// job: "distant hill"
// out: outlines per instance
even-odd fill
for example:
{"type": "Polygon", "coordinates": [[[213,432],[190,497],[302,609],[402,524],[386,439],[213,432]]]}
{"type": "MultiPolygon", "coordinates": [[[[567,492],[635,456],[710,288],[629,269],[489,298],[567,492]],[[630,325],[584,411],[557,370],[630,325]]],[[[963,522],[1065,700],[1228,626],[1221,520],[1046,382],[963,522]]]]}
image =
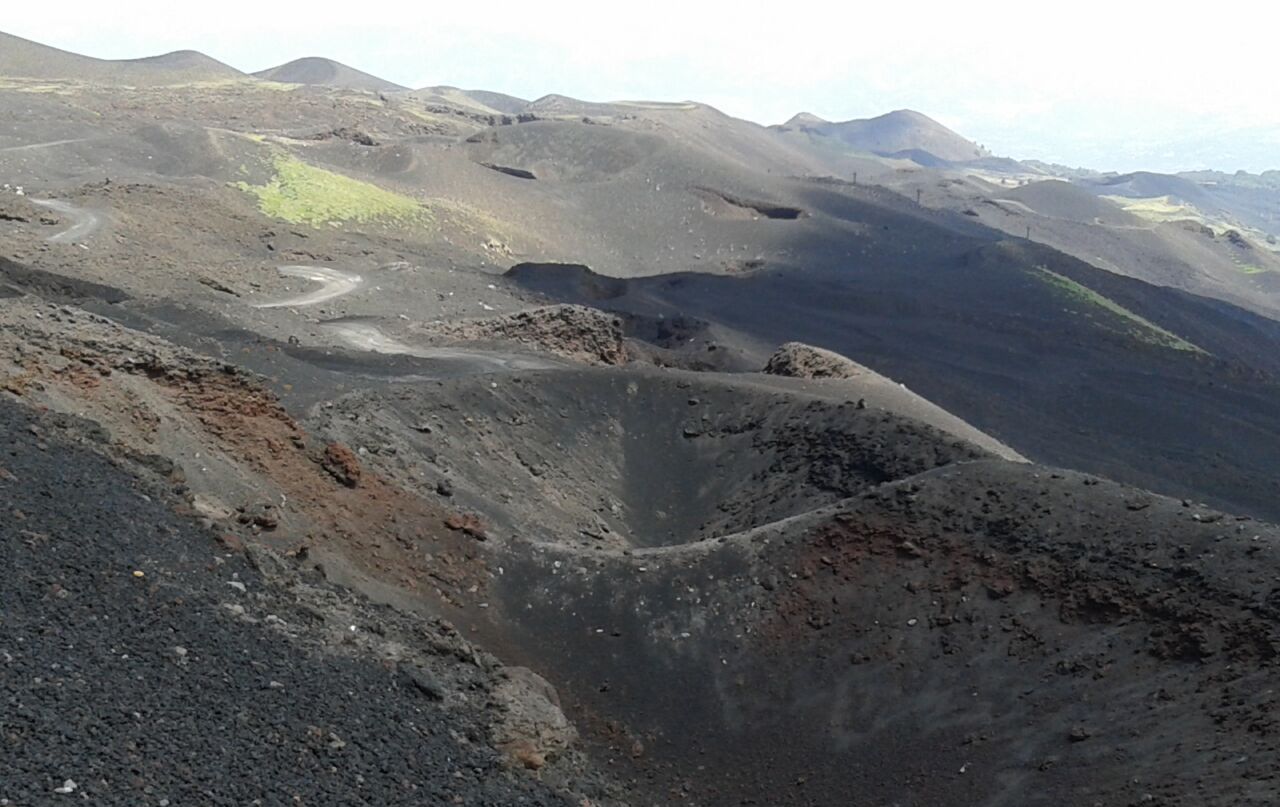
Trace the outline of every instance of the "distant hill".
{"type": "Polygon", "coordinates": [[[795,115],[779,128],[790,129],[808,128],[821,130],[826,127],[830,127],[835,124],[811,113],[806,112],[802,112],[795,115]]]}
{"type": "Polygon", "coordinates": [[[1074,167],[1032,159],[1021,160],[1022,165],[1026,168],[1045,175],[1070,180],[1091,180],[1100,178],[1104,175],[1098,171],[1086,168],[1074,167]]]}
{"type": "Polygon", "coordinates": [[[1057,179],[1052,179],[1033,183],[1003,191],[1000,198],[1017,202],[1043,216],[1068,221],[1091,224],[1096,223],[1126,227],[1136,227],[1141,225],[1141,220],[1117,206],[1068,181],[1057,179]]]}
{"type": "Polygon", "coordinates": [[[559,94],[550,94],[541,97],[527,104],[525,111],[542,116],[550,117],[563,116],[629,116],[711,110],[718,115],[723,115],[705,104],[689,101],[677,101],[621,100],[605,102],[587,101],[559,94]]]}
{"type": "Polygon", "coordinates": [[[479,110],[490,114],[495,113],[514,116],[526,112],[532,103],[528,100],[498,92],[483,90],[465,90],[447,85],[441,85],[421,88],[413,91],[412,96],[420,101],[442,103],[479,110]]]}
{"type": "Polygon", "coordinates": [[[1091,183],[1105,193],[1112,195],[1128,196],[1138,198],[1168,197],[1209,210],[1214,210],[1217,206],[1200,184],[1189,179],[1177,176],[1147,172],[1136,172],[1127,174],[1108,176],[1095,180],[1091,183]]]}
{"type": "Polygon", "coordinates": [[[898,110],[874,118],[841,122],[830,122],[809,113],[800,113],[776,129],[783,131],[798,131],[837,139],[853,149],[883,156],[904,157],[928,166],[942,162],[966,162],[990,156],[986,150],[927,116],[911,110],[898,110]]]}
{"type": "Polygon", "coordinates": [[[324,57],[305,57],[278,66],[253,73],[255,77],[276,82],[333,87],[377,92],[382,91],[399,91],[407,88],[324,57]]]}
{"type": "Polygon", "coordinates": [[[1280,172],[1266,172],[1260,175],[1240,172],[1230,174],[1212,171],[1183,172],[1175,175],[1141,171],[1125,174],[1108,174],[1076,180],[1078,185],[1099,196],[1125,197],[1142,206],[1149,199],[1155,206],[1155,213],[1165,217],[1177,212],[1177,206],[1187,207],[1187,218],[1206,218],[1218,228],[1252,230],[1250,237],[1275,245],[1280,241],[1280,172]]]}
{"type": "Polygon", "coordinates": [[[517,114],[523,111],[530,101],[502,93],[483,90],[463,90],[464,94],[490,108],[505,114],[517,114]]]}
{"type": "Polygon", "coordinates": [[[134,85],[150,85],[247,78],[242,72],[199,52],[187,50],[146,58],[126,60],[102,60],[65,51],[0,32],[0,74],[8,77],[134,85]]]}
{"type": "Polygon", "coordinates": [[[526,108],[529,112],[548,117],[578,115],[590,115],[607,116],[617,114],[616,104],[586,101],[558,94],[548,94],[530,102],[526,108]]]}
{"type": "Polygon", "coordinates": [[[489,93],[482,91],[468,91],[445,85],[420,88],[412,91],[407,98],[426,104],[443,104],[483,114],[494,115],[498,114],[515,115],[523,111],[527,102],[497,93],[489,93]],[[496,106],[488,102],[491,100],[500,105],[496,106]]]}

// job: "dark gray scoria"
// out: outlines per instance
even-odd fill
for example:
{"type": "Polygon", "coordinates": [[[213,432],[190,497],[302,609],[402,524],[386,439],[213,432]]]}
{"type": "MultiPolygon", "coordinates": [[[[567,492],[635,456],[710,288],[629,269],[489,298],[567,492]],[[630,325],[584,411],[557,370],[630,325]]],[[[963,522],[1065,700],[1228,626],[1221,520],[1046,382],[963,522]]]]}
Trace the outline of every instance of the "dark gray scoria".
{"type": "MultiPolygon", "coordinates": [[[[394,805],[399,804],[546,805],[567,803],[535,782],[509,774],[489,748],[464,738],[484,736],[476,718],[439,704],[410,677],[371,662],[307,650],[282,635],[267,619],[252,624],[239,616],[240,585],[252,592],[265,582],[239,554],[215,563],[216,543],[125,472],[91,451],[62,442],[55,429],[32,430],[28,413],[0,402],[0,722],[0,804],[195,805],[394,805]]],[[[275,615],[286,622],[304,622],[307,616],[283,603],[275,615]]]]}

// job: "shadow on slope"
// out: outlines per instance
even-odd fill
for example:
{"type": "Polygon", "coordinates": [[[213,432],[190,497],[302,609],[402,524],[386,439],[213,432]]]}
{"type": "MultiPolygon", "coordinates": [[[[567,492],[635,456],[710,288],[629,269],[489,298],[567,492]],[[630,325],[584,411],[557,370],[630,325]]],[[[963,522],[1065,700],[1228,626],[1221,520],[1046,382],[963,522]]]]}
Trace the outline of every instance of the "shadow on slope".
{"type": "Polygon", "coordinates": [[[514,657],[525,659],[556,681],[571,713],[611,759],[629,760],[639,780],[663,786],[695,804],[844,804],[852,793],[867,804],[972,805],[1117,803],[1264,804],[1274,795],[1275,691],[1268,684],[1280,644],[1268,578],[1255,570],[1275,553],[1280,533],[1077,474],[997,461],[947,467],[877,488],[825,510],[726,541],[623,555],[574,555],[552,548],[506,560],[495,624],[514,657]]]}
{"type": "MultiPolygon", "coordinates": [[[[903,383],[1032,458],[1096,472],[1178,496],[1199,496],[1232,509],[1280,519],[1280,486],[1274,473],[1280,450],[1280,410],[1273,404],[1280,392],[1280,324],[1229,305],[1107,273],[1039,245],[1020,241],[995,242],[949,229],[879,210],[851,234],[834,231],[793,245],[791,265],[739,277],[684,273],[625,281],[626,293],[601,302],[577,295],[572,287],[518,280],[559,299],[649,315],[685,315],[721,325],[761,345],[796,340],[837,351],[903,383]]],[[[815,194],[813,206],[859,218],[863,210],[852,200],[842,210],[815,194]]]]}

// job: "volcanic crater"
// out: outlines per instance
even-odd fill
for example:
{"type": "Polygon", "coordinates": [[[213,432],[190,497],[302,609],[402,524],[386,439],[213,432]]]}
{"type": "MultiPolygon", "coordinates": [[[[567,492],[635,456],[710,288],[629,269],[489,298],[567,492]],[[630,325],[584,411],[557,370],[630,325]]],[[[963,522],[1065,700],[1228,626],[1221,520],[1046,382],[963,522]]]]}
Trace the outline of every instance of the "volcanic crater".
{"type": "Polygon", "coordinates": [[[393,395],[357,393],[330,408],[328,429],[355,445],[395,446],[395,454],[377,455],[390,473],[420,480],[428,489],[445,483],[460,502],[482,513],[501,534],[517,539],[605,548],[642,548],[684,544],[734,534],[817,508],[889,481],[904,478],[944,464],[989,456],[975,446],[853,400],[805,399],[702,374],[628,370],[542,371],[502,378],[466,378],[402,390],[393,395]]]}

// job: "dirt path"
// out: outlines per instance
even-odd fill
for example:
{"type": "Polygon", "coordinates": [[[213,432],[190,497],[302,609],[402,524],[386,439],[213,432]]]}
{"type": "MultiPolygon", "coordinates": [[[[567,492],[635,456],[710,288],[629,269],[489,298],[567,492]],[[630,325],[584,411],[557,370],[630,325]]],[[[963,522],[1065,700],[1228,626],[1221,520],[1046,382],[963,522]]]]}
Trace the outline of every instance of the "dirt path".
{"type": "Polygon", "coordinates": [[[321,284],[321,288],[298,296],[275,302],[254,304],[254,308],[264,309],[271,308],[310,306],[331,300],[351,293],[364,281],[361,275],[328,267],[293,265],[279,267],[278,271],[282,276],[305,279],[321,284]]]}
{"type": "Polygon", "coordinates": [[[31,199],[32,203],[52,210],[71,219],[73,223],[69,228],[46,239],[48,243],[67,244],[78,244],[86,240],[102,227],[103,219],[102,215],[94,211],[78,207],[67,202],[59,200],[31,199]]]}
{"type": "Polygon", "coordinates": [[[421,358],[468,363],[484,369],[517,370],[532,370],[564,367],[563,363],[536,357],[465,348],[417,346],[407,344],[387,335],[376,326],[369,323],[339,322],[324,325],[353,348],[378,353],[411,356],[421,358]]]}
{"type": "Polygon", "coordinates": [[[0,153],[7,152],[29,151],[78,143],[86,142],[89,138],[75,138],[73,139],[66,139],[47,142],[4,147],[0,149],[0,153]]]}

